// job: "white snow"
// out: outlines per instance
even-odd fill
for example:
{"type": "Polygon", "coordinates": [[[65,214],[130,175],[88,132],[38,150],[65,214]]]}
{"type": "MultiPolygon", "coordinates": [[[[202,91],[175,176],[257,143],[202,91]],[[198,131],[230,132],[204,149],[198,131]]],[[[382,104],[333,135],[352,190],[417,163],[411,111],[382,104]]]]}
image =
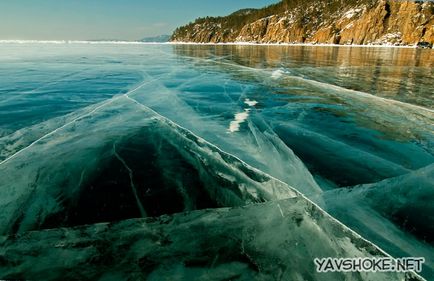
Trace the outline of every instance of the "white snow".
{"type": "Polygon", "coordinates": [[[327,47],[354,47],[379,48],[384,47],[389,48],[393,47],[394,48],[416,48],[416,45],[402,45],[398,46],[394,45],[368,45],[352,44],[342,45],[338,44],[320,43],[262,43],[254,42],[240,41],[221,43],[207,43],[189,42],[185,42],[179,41],[181,42],[172,42],[164,43],[162,44],[179,45],[207,45],[214,46],[218,45],[239,46],[304,46],[327,47]]]}
{"type": "Polygon", "coordinates": [[[258,102],[254,100],[251,100],[247,98],[248,99],[245,99],[244,103],[252,107],[253,107],[258,104],[258,102]]]}
{"type": "Polygon", "coordinates": [[[163,44],[167,44],[167,42],[151,42],[129,41],[96,41],[74,40],[0,40],[0,44],[102,44],[125,45],[146,45],[163,44]]]}
{"type": "Polygon", "coordinates": [[[271,78],[275,79],[279,79],[284,73],[284,71],[280,69],[273,71],[273,74],[272,72],[271,78]]]}
{"type": "Polygon", "coordinates": [[[245,121],[249,116],[250,109],[245,109],[244,112],[234,114],[234,120],[230,122],[230,125],[228,129],[231,133],[239,131],[240,127],[241,124],[245,122],[245,121]]]}
{"type": "Polygon", "coordinates": [[[398,48],[416,48],[416,45],[403,45],[399,46],[389,45],[361,45],[355,44],[347,45],[320,43],[269,43],[265,42],[265,43],[252,42],[240,41],[221,43],[208,43],[186,42],[182,41],[174,42],[156,42],[122,41],[85,41],[63,40],[59,41],[50,40],[52,41],[30,40],[0,40],[0,44],[68,44],[72,45],[77,44],[94,44],[121,45],[227,45],[250,46],[306,46],[329,47],[376,47],[374,48],[384,47],[391,48],[389,47],[398,48]]]}
{"type": "Polygon", "coordinates": [[[346,18],[350,19],[354,17],[356,15],[362,11],[362,9],[360,8],[356,9],[351,9],[346,12],[343,16],[346,18]]]}

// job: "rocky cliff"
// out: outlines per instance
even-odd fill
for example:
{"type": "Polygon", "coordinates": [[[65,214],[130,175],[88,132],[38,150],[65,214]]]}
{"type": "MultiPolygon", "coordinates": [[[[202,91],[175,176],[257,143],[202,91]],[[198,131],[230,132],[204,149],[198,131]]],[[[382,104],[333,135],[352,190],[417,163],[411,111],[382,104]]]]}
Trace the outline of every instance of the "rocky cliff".
{"type": "Polygon", "coordinates": [[[175,42],[203,42],[207,43],[232,42],[279,43],[322,43],[345,44],[380,44],[411,45],[421,42],[434,43],[434,2],[430,1],[374,0],[285,0],[262,9],[247,9],[239,11],[226,17],[213,17],[201,18],[192,23],[177,29],[172,36],[171,40],[175,42]]]}

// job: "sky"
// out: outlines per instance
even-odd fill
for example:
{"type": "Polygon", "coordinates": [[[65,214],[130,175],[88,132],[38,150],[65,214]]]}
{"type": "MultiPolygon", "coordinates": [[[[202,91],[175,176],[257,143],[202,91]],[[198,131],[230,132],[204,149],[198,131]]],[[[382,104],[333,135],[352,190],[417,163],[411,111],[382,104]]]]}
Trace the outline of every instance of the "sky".
{"type": "Polygon", "coordinates": [[[226,15],[242,8],[259,8],[279,1],[276,0],[36,0],[0,0],[0,40],[8,40],[12,39],[23,40],[137,40],[147,37],[165,34],[170,35],[175,28],[191,21],[198,17],[226,15]]]}

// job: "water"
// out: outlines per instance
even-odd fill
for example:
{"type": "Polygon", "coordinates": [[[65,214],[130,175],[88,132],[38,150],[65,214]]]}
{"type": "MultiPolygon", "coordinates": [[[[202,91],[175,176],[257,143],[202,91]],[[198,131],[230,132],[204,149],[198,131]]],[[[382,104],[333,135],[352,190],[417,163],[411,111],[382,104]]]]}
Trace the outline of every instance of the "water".
{"type": "MultiPolygon", "coordinates": [[[[433,275],[434,199],[434,124],[433,83],[434,59],[432,50],[388,48],[281,46],[227,46],[84,44],[10,44],[0,44],[0,203],[3,213],[0,217],[0,232],[4,235],[27,232],[62,227],[74,228],[83,225],[173,214],[248,205],[297,197],[299,191],[346,225],[394,256],[423,256],[426,260],[423,275],[428,279],[433,275]]],[[[7,277],[27,277],[7,272],[7,277]]],[[[183,273],[194,274],[184,268],[183,273]]]]}

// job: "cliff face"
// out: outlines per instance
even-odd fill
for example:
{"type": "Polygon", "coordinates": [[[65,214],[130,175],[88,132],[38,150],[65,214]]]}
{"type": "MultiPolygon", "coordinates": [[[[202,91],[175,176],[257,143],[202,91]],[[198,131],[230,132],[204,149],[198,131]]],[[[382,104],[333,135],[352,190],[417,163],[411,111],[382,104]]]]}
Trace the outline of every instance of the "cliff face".
{"type": "Polygon", "coordinates": [[[172,41],[195,42],[245,42],[268,43],[323,43],[346,44],[394,44],[411,45],[420,42],[434,43],[434,2],[389,0],[360,0],[352,1],[330,0],[295,1],[288,5],[288,1],[283,1],[267,10],[249,10],[248,14],[244,13],[235,14],[225,17],[199,19],[195,22],[177,29],[172,36],[172,41]]]}

